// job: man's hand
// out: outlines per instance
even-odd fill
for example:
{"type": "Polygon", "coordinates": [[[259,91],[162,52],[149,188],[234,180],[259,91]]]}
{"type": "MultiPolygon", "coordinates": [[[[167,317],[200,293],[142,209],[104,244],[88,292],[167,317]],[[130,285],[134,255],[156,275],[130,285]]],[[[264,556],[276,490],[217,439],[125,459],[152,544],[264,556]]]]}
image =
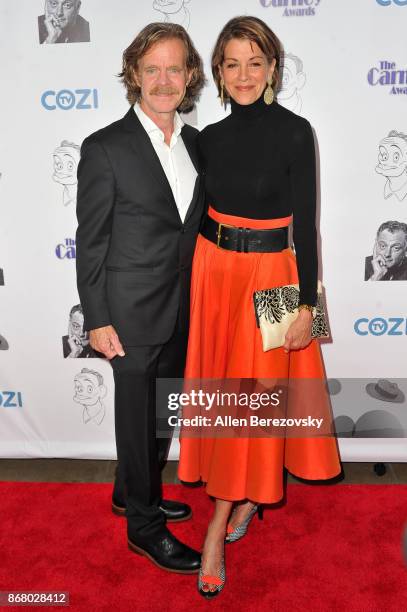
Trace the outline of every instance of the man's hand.
{"type": "Polygon", "coordinates": [[[90,343],[93,349],[104,354],[109,360],[118,355],[122,357],[125,355],[122,345],[116,332],[113,326],[110,325],[90,330],[90,343]]]}
{"type": "Polygon", "coordinates": [[[299,313],[297,318],[292,322],[286,334],[283,347],[285,352],[287,353],[291,350],[296,350],[304,348],[311,342],[312,319],[312,315],[310,311],[303,308],[299,313]]]}
{"type": "Polygon", "coordinates": [[[45,2],[45,21],[44,21],[47,31],[48,35],[44,42],[51,44],[56,42],[59,38],[61,34],[62,30],[59,23],[58,19],[53,15],[48,12],[47,2],[45,2]]]}
{"type": "Polygon", "coordinates": [[[377,252],[377,244],[375,243],[372,262],[373,272],[369,280],[375,281],[380,280],[384,277],[388,270],[385,260],[383,256],[377,252]]]}

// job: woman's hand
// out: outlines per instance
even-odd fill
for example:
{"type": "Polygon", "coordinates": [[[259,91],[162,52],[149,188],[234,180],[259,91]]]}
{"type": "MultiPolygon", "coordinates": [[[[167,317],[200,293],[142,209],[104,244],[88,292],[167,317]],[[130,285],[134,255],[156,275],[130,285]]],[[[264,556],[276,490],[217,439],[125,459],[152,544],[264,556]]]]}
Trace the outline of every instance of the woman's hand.
{"type": "Polygon", "coordinates": [[[313,322],[312,313],[306,309],[301,309],[296,319],[291,324],[286,334],[283,347],[285,352],[287,353],[291,350],[296,350],[304,348],[311,342],[311,338],[312,320],[313,322]]]}

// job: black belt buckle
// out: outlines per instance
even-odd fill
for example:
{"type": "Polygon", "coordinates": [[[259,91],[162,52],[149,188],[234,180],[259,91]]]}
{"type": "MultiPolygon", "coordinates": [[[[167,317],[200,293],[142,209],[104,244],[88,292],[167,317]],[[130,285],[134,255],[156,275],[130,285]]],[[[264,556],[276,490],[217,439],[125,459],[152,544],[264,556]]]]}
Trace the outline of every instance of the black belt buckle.
{"type": "Polygon", "coordinates": [[[221,234],[221,228],[224,227],[235,227],[230,225],[229,225],[218,222],[217,221],[218,227],[216,234],[217,238],[217,243],[216,241],[217,248],[219,248],[223,249],[224,248],[220,246],[221,234]]]}
{"type": "Polygon", "coordinates": [[[221,248],[220,245],[221,233],[221,229],[223,224],[222,223],[218,223],[218,228],[216,233],[217,237],[217,248],[221,248]]]}
{"type": "MultiPolygon", "coordinates": [[[[222,227],[228,227],[232,228],[237,231],[236,248],[236,252],[248,252],[248,247],[250,228],[232,226],[218,222],[218,228],[216,233],[217,239],[217,243],[216,241],[217,248],[220,248],[224,250],[220,243],[222,236],[222,227]]],[[[228,236],[224,238],[228,241],[228,236]]]]}

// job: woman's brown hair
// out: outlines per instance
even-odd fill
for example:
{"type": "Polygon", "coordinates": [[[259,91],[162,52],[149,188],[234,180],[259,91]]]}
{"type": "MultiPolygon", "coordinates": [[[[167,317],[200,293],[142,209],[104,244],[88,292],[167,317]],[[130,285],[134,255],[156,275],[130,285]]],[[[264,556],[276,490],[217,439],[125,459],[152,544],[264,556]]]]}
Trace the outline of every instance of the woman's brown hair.
{"type": "Polygon", "coordinates": [[[127,98],[131,105],[139,101],[141,97],[141,89],[135,81],[133,72],[138,70],[138,62],[155,43],[168,39],[179,39],[184,43],[186,50],[186,65],[188,72],[192,71],[191,79],[186,89],[186,93],[184,99],[177,110],[185,112],[192,110],[199,96],[201,90],[205,83],[205,78],[203,67],[202,60],[195,48],[190,37],[184,28],[178,24],[168,23],[151,23],[142,30],[123,53],[122,71],[118,74],[127,91],[127,98]]]}
{"type": "MultiPolygon", "coordinates": [[[[256,43],[265,55],[269,65],[275,57],[276,61],[272,79],[272,87],[275,92],[279,82],[280,59],[282,50],[280,41],[267,24],[258,18],[251,16],[240,16],[232,19],[225,25],[218,37],[212,55],[212,72],[219,94],[221,89],[220,84],[221,77],[219,72],[219,68],[224,60],[224,54],[226,46],[231,39],[245,39],[256,43]]],[[[227,101],[228,94],[224,90],[224,96],[227,101]]]]}

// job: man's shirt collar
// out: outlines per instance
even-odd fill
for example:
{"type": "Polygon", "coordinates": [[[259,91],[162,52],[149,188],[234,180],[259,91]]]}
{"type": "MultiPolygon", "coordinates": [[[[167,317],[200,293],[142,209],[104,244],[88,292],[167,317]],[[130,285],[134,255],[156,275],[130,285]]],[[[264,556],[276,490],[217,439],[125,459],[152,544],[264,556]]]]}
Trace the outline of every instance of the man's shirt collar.
{"type": "MultiPolygon", "coordinates": [[[[140,121],[150,138],[155,135],[159,136],[164,143],[164,134],[162,131],[155,123],[142,109],[138,101],[134,106],[134,110],[140,121]]],[[[178,112],[175,112],[174,121],[174,131],[172,137],[172,139],[175,135],[176,139],[180,134],[184,123],[180,116],[178,112]]]]}

